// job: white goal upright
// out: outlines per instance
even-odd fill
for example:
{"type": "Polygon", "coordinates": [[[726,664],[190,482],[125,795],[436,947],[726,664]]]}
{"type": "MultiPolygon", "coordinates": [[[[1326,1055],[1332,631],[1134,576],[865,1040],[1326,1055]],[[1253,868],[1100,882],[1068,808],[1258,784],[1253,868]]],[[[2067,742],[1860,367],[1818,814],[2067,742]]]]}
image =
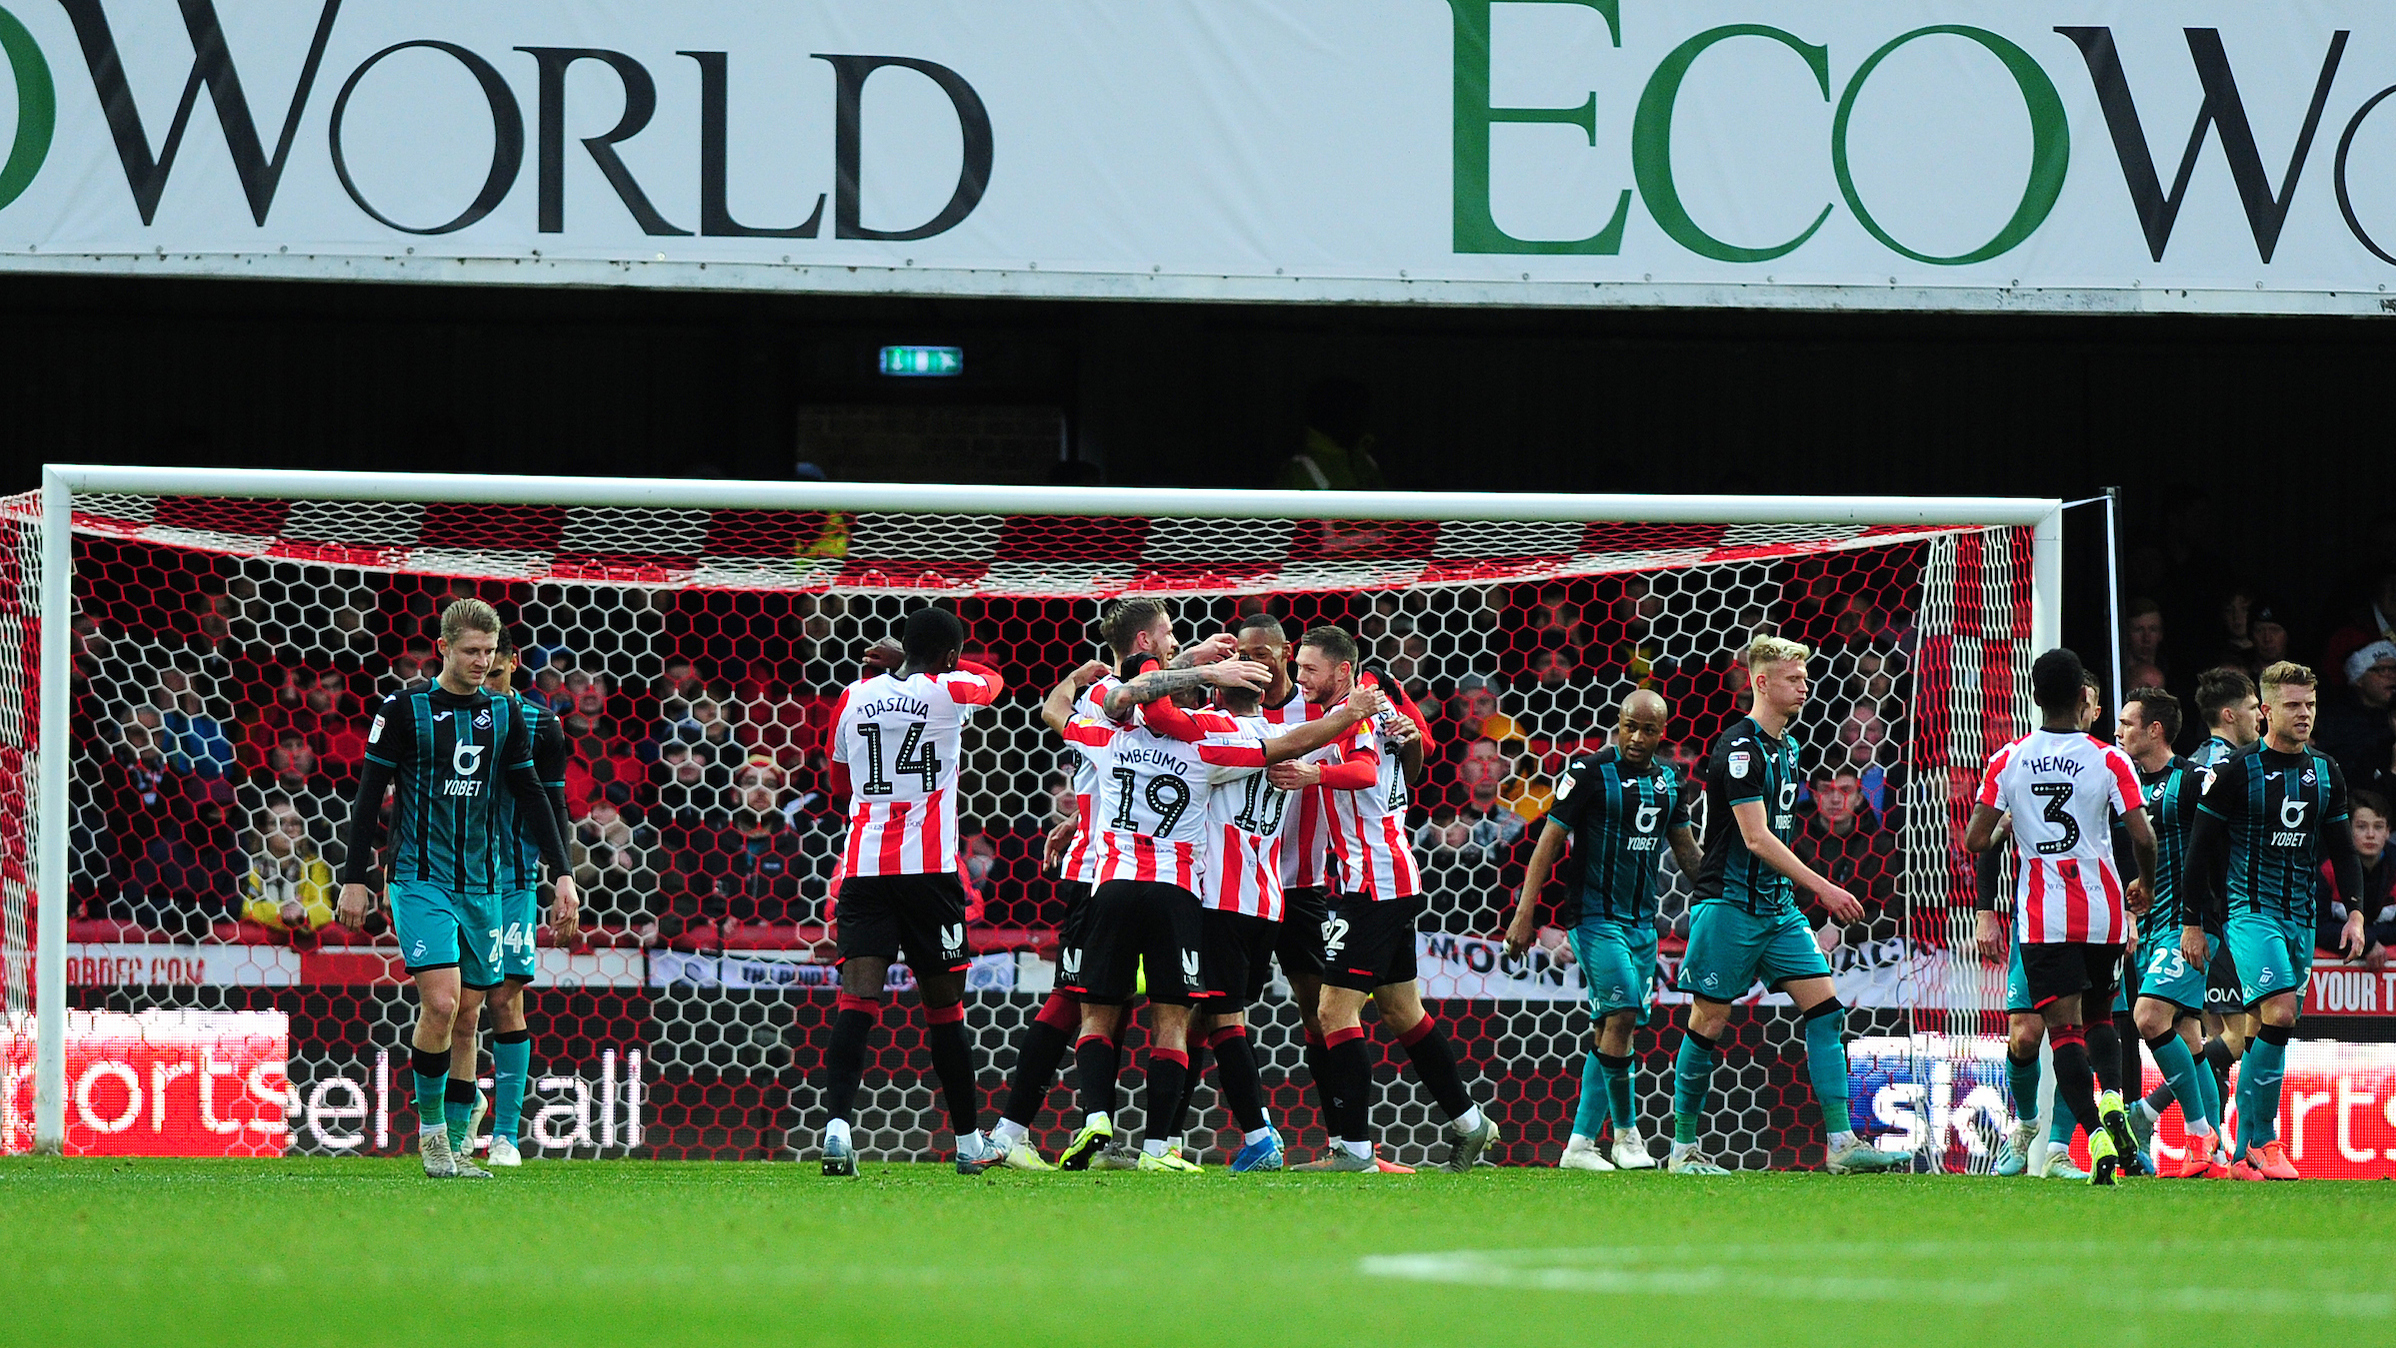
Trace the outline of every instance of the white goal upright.
{"type": "MultiPolygon", "coordinates": [[[[751,482],[49,466],[40,491],[0,500],[0,1151],[392,1154],[415,1136],[398,1072],[413,1011],[388,934],[325,925],[366,720],[379,697],[425,674],[439,607],[466,593],[495,602],[525,654],[517,686],[566,718],[574,858],[592,933],[573,949],[541,949],[527,1152],[587,1156],[783,1156],[815,1135],[815,1077],[832,1007],[826,896],[840,852],[840,802],[825,799],[825,723],[863,648],[919,603],[951,605],[1009,691],[968,728],[962,779],[966,878],[978,897],[967,1021],[995,1093],[1048,986],[1061,897],[1039,867],[1038,835],[1072,804],[1038,698],[1096,649],[1097,609],[1121,594],[1164,598],[1187,641],[1263,610],[1290,629],[1337,624],[1426,712],[1436,737],[1408,819],[1430,902],[1420,945],[1424,985],[1511,1139],[1505,1161],[1551,1163],[1568,1130],[1589,1026],[1578,973],[1555,932],[1517,962],[1495,939],[1559,772],[1604,742],[1621,697],[1650,686],[1672,704],[1667,754],[1688,773],[1745,705],[1738,651],[1767,629],[1814,646],[1812,701],[1795,724],[1810,782],[1799,849],[1868,903],[1868,919],[1840,932],[1833,963],[1854,1019],[1854,1115],[1959,1170],[1985,1157],[2003,1121],[2001,976],[1973,955],[1970,875],[1957,839],[1985,755],[2028,723],[2027,667],[2059,634],[2060,502],[2006,499],[1358,493],[751,482]]],[[[1747,1168],[1809,1162],[1821,1136],[1786,1008],[1767,1000],[1737,1018],[1708,1153],[1747,1168]]],[[[867,1155],[919,1159],[947,1149],[904,969],[868,1068],[857,1133],[867,1155]]],[[[1296,1142],[1320,1138],[1285,986],[1253,1018],[1273,1114],[1296,1142]]],[[[1427,1156],[1436,1112],[1396,1084],[1373,1122],[1401,1160],[1427,1156]]],[[[1667,1114],[1674,997],[1639,1040],[1641,1111],[1667,1114]]],[[[1660,919],[1667,987],[1690,894],[1668,874],[1660,919]]]]}

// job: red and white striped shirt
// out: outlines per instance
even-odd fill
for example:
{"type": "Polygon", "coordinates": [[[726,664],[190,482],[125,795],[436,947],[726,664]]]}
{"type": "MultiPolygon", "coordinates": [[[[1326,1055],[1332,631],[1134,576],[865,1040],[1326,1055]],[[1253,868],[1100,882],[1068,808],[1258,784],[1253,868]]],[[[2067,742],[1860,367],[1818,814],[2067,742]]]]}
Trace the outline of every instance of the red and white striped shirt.
{"type": "Polygon", "coordinates": [[[1115,731],[1104,715],[1104,698],[1121,681],[1109,674],[1098,679],[1077,699],[1064,737],[1076,761],[1073,776],[1076,812],[1075,835],[1063,861],[1062,874],[1065,879],[1092,885],[1097,883],[1098,862],[1094,826],[1095,798],[1100,778],[1106,766],[1105,751],[1115,731]]]}
{"type": "Polygon", "coordinates": [[[2039,730],[2003,747],[1990,759],[1977,801],[2010,814],[2018,861],[2015,938],[2025,944],[2079,943],[2110,944],[2126,941],[2125,893],[2112,852],[2112,817],[2143,807],[2143,795],[2133,763],[2124,752],[2085,733],[2039,730]]]}
{"type": "Polygon", "coordinates": [[[834,710],[832,759],[847,770],[849,789],[849,831],[838,878],[953,873],[957,870],[956,788],[963,725],[972,707],[990,705],[1004,688],[997,672],[962,661],[957,670],[942,675],[885,673],[848,686],[834,710]]]}
{"type": "MultiPolygon", "coordinates": [[[[1282,843],[1280,884],[1286,888],[1326,888],[1332,885],[1330,870],[1331,846],[1326,792],[1319,788],[1308,788],[1295,793],[1291,805],[1296,817],[1282,843]]],[[[1277,727],[1296,725],[1325,716],[1328,709],[1308,703],[1302,690],[1293,687],[1289,698],[1281,705],[1264,707],[1259,715],[1264,722],[1277,727]]],[[[1318,763],[1329,760],[1328,749],[1319,749],[1302,757],[1300,761],[1318,763]]]]}
{"type": "Polygon", "coordinates": [[[1341,892],[1381,902],[1409,898],[1421,892],[1418,868],[1412,856],[1406,826],[1406,815],[1410,798],[1400,755],[1383,749],[1381,728],[1403,713],[1392,708],[1332,744],[1334,760],[1343,763],[1370,761],[1376,765],[1374,784],[1356,790],[1323,790],[1329,804],[1333,852],[1340,865],[1341,892]]]}
{"type": "MultiPolygon", "coordinates": [[[[1211,847],[1209,861],[1211,891],[1208,900],[1210,907],[1278,922],[1284,917],[1283,878],[1286,867],[1285,852],[1298,825],[1298,803],[1315,794],[1312,788],[1289,792],[1272,786],[1261,772],[1213,789],[1208,808],[1211,847]]],[[[1235,718],[1241,728],[1265,741],[1287,732],[1286,728],[1256,716],[1235,718]]]]}
{"type": "Polygon", "coordinates": [[[1265,765],[1263,740],[1220,712],[1165,707],[1153,713],[1160,724],[1172,724],[1179,735],[1149,725],[1152,707],[1135,709],[1131,725],[1117,725],[1097,796],[1099,883],[1115,880],[1151,881],[1175,885],[1205,900],[1208,894],[1209,807],[1215,785],[1261,771],[1265,765]]]}

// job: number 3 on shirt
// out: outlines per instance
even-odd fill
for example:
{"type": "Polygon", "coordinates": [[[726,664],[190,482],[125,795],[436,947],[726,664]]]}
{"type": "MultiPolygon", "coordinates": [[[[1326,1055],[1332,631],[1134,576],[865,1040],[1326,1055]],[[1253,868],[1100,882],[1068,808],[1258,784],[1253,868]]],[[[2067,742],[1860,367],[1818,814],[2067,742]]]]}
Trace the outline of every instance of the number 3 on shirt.
{"type": "MultiPolygon", "coordinates": [[[[910,722],[890,770],[900,774],[919,774],[924,792],[937,790],[940,765],[933,747],[921,743],[925,722],[910,722]]],[[[867,745],[867,777],[858,792],[865,795],[890,795],[894,785],[885,774],[883,754],[883,731],[880,725],[868,722],[856,725],[857,732],[867,745]]]]}
{"type": "Polygon", "coordinates": [[[2046,799],[2042,817],[2046,822],[2060,825],[2064,831],[2061,839],[2042,841],[2035,846],[2041,855],[2052,855],[2070,852],[2077,848],[2081,835],[2079,823],[2067,810],[2075,786],[2067,782],[2033,783],[2029,789],[2035,795],[2046,799]]]}

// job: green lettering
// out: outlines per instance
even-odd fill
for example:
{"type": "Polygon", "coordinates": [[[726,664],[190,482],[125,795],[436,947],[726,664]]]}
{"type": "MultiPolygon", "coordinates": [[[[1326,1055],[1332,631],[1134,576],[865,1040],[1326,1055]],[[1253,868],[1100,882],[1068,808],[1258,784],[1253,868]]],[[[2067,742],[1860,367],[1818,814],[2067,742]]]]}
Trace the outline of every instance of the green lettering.
{"type": "Polygon", "coordinates": [[[1941,25],[1916,29],[1895,38],[1873,53],[1856,71],[1839,101],[1832,133],[1833,165],[1842,196],[1855,217],[1874,238],[1904,257],[1928,264],[1950,266],[1981,262],[2003,254],[2026,240],[2045,221],[2063,190],[2071,154],[2068,118],[2056,87],[2033,58],[2006,38],[1984,29],[1958,25],[1941,25]],[[1978,43],[2002,60],[2015,80],[2031,118],[2033,154],[2025,189],[2013,215],[1993,238],[1979,248],[1953,256],[1933,256],[1909,248],[1889,235],[1866,209],[1851,177],[1847,148],[1848,131],[1853,107],[1866,79],[1886,57],[1913,39],[1934,34],[1956,35],[1978,43]]]}
{"type": "MultiPolygon", "coordinates": [[[[1449,0],[1454,18],[1453,69],[1453,248],[1456,253],[1505,254],[1618,254],[1632,193],[1624,189],[1606,226],[1587,239],[1559,241],[1522,240],[1509,235],[1495,223],[1490,207],[1490,152],[1492,127],[1497,123],[1561,123],[1581,126],[1593,147],[1595,143],[1595,94],[1575,109],[1493,108],[1490,103],[1490,34],[1493,0],[1449,0]]],[[[1615,48],[1621,47],[1617,0],[1510,0],[1514,3],[1568,3],[1593,9],[1605,19],[1615,48]]]]}
{"type": "Polygon", "coordinates": [[[8,11],[0,8],[0,51],[4,51],[16,86],[19,106],[14,140],[4,164],[0,164],[0,209],[11,203],[28,188],[45,159],[52,141],[56,112],[55,91],[50,72],[40,48],[28,30],[8,11]]]}
{"type": "Polygon", "coordinates": [[[1691,251],[1719,261],[1762,262],[1783,256],[1805,243],[1826,221],[1832,208],[1829,203],[1804,231],[1781,245],[1756,248],[1736,246],[1709,235],[1692,220],[1679,198],[1671,164],[1671,134],[1678,92],[1689,69],[1706,49],[1730,38],[1748,36],[1768,38],[1796,51],[1815,74],[1826,103],[1830,96],[1826,47],[1808,44],[1784,30],[1762,25],[1737,24],[1714,28],[1689,39],[1667,56],[1652,75],[1639,100],[1633,131],[1634,178],[1639,192],[1664,233],[1691,251]]]}

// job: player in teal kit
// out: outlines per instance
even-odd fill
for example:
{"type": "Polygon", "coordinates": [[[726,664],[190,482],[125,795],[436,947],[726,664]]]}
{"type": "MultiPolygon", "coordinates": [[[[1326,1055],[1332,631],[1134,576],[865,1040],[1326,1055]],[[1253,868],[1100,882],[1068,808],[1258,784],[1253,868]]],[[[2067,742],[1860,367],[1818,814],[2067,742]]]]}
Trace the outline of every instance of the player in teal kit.
{"type": "MultiPolygon", "coordinates": [[[[2193,963],[2205,950],[2204,920],[2218,917],[2239,975],[2242,999],[2262,1022],[2240,1069],[2236,1098],[2240,1117],[2230,1174],[2240,1180],[2295,1180],[2301,1178],[2276,1136],[2285,1059],[2313,956],[2317,880],[2324,860],[2332,867],[2339,893],[2360,893],[2360,864],[2352,843],[2346,784],[2335,762],[2308,744],[2315,711],[2315,674],[2304,666],[2282,661],[2266,668],[2258,682],[2268,728],[2263,739],[2220,763],[2205,788],[2190,842],[2184,881],[2183,952],[2193,963]]],[[[2349,917],[2341,944],[2350,958],[2362,954],[2365,927],[2359,913],[2349,917]]]]}
{"type": "Polygon", "coordinates": [[[1695,880],[1703,860],[1690,827],[1688,789],[1675,772],[1655,759],[1670,716],[1666,702],[1655,691],[1639,690],[1624,699],[1611,748],[1577,761],[1561,781],[1532,859],[1505,938],[1509,955],[1520,957],[1532,942],[1534,902],[1569,842],[1577,865],[1567,871],[1567,897],[1558,921],[1566,926],[1591,999],[1595,1041],[1587,1056],[1576,1120],[1559,1167],[1590,1170],[1645,1169],[1656,1165],[1636,1125],[1632,1032],[1649,1019],[1656,966],[1656,887],[1661,851],[1668,846],[1684,874],[1695,880]],[[1615,1139],[1610,1160],[1597,1141],[1610,1118],[1615,1139]]]}
{"type": "Polygon", "coordinates": [[[514,795],[554,875],[561,908],[576,901],[561,834],[534,766],[532,744],[514,699],[493,700],[482,686],[499,644],[499,617],[488,604],[470,599],[453,602],[442,614],[439,645],[443,668],[436,683],[386,697],[370,729],[342,875],[339,920],[354,929],[362,926],[374,902],[367,883],[374,866],[385,790],[394,789],[386,896],[405,965],[419,992],[420,1012],[411,1045],[424,1172],[431,1178],[489,1178],[450,1146],[446,1114],[454,1031],[465,990],[486,993],[501,982],[503,947],[500,901],[520,861],[517,839],[499,815],[502,794],[514,795]]]}
{"type": "MultiPolygon", "coordinates": [[[[2129,1119],[2141,1153],[2152,1155],[2152,1136],[2162,1108],[2178,1098],[2191,1144],[2179,1178],[2222,1178],[2228,1170],[2214,1158],[2214,1135],[2223,1118],[2213,1078],[2196,1061],[2206,988],[2206,963],[2191,963],[2181,948],[2181,876],[2204,773],[2170,749],[2181,728],[2181,704],[2170,692],[2149,686],[2127,694],[2117,724],[2117,742],[2136,766],[2157,849],[2156,888],[2140,921],[2140,939],[2129,958],[2123,985],[2138,988],[2133,1013],[2136,1031],[2152,1053],[2166,1080],[2155,1094],[2128,1107],[2129,1119]]],[[[2220,946],[2216,931],[2205,932],[2208,956],[2220,946]]],[[[2125,1069],[2137,1065],[2134,1044],[2124,1058],[2125,1069]]],[[[2138,1078],[2125,1074],[2124,1082],[2134,1087],[2138,1078]]]]}
{"type": "Polygon", "coordinates": [[[1759,977],[1772,989],[1785,991],[1799,1012],[1807,1048],[1808,1074],[1829,1135],[1825,1168],[1832,1174],[1910,1169],[1912,1154],[1880,1151],[1854,1134],[1849,1121],[1849,1079],[1843,1039],[1844,1006],[1838,1001],[1827,961],[1794,897],[1796,885],[1813,892],[1836,923],[1858,921],[1864,909],[1853,896],[1813,871],[1791,849],[1799,784],[1798,747],[1787,727],[1807,698],[1806,646],[1783,638],[1758,637],[1744,654],[1752,685],[1752,712],[1731,725],[1715,745],[1707,766],[1707,835],[1688,943],[1677,986],[1694,998],[1675,1068],[1675,1133],[1667,1168],[1672,1174],[1727,1174],[1698,1153],[1696,1145],[1733,999],[1744,994],[1759,977]]]}
{"type": "MultiPolygon", "coordinates": [[[[487,994],[493,1029],[493,1132],[488,1163],[501,1168],[520,1166],[519,1130],[531,1056],[530,1034],[524,1011],[524,993],[535,977],[537,937],[542,921],[539,886],[541,855],[533,830],[510,793],[500,797],[501,825],[517,842],[500,900],[500,983],[487,994]]],[[[515,644],[504,630],[483,687],[495,698],[509,700],[523,718],[531,742],[535,769],[562,839],[570,833],[563,790],[568,747],[559,714],[513,692],[519,660],[515,644]]],[[[481,1110],[479,1093],[474,1089],[477,1037],[469,993],[463,997],[454,1036],[450,1086],[452,1143],[459,1156],[470,1156],[481,1110]],[[454,1102],[461,1099],[468,1103],[463,1118],[454,1102]]],[[[578,915],[570,904],[555,904],[549,917],[554,939],[562,946],[574,940],[578,915]]]]}

